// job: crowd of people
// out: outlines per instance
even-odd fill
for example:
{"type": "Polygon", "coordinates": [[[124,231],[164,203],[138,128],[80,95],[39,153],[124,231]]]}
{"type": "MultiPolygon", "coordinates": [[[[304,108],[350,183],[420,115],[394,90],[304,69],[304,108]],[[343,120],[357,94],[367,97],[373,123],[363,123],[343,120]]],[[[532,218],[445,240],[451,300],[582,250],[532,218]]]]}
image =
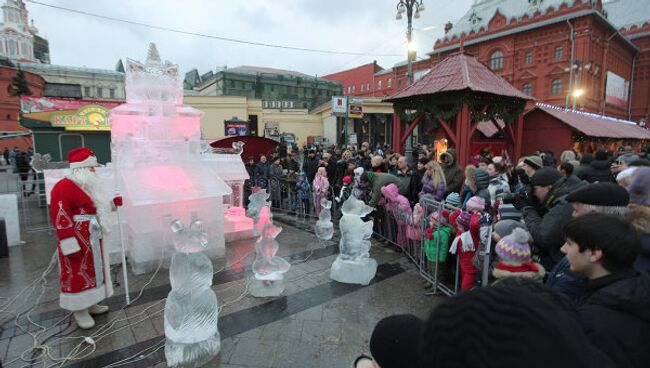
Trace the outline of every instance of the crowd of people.
{"type": "MultiPolygon", "coordinates": [[[[410,159],[381,146],[373,150],[364,142],[356,151],[337,148],[307,147],[301,155],[296,152],[255,160],[251,158],[246,165],[253,186],[268,187],[276,206],[281,206],[282,190],[288,190],[292,211],[298,204],[318,215],[321,197],[342,202],[352,194],[374,207],[392,210],[374,212],[375,223],[387,222],[384,214],[396,210],[418,219],[404,226],[420,225],[415,230],[422,233],[427,261],[442,264],[441,271],[454,272],[456,261],[460,270],[460,295],[447,300],[435,309],[426,322],[410,315],[391,316],[376,326],[370,346],[372,357],[362,356],[354,365],[358,367],[473,366],[497,366],[480,360],[488,353],[500,358],[499,365],[509,362],[519,365],[544,366],[554,365],[632,367],[650,366],[650,165],[647,148],[634,152],[631,147],[622,147],[618,152],[598,151],[581,155],[571,150],[564,151],[557,160],[551,151],[539,151],[512,164],[505,156],[478,155],[464,168],[458,165],[453,148],[437,156],[425,146],[418,147],[410,159]],[[494,261],[489,265],[491,287],[477,288],[482,282],[476,257],[480,245],[489,242],[494,261]],[[422,207],[431,201],[444,202],[447,209],[427,214],[428,218],[421,219],[422,207]],[[275,181],[291,183],[282,189],[273,187],[275,181]],[[491,228],[492,239],[485,239],[485,228],[491,228]],[[465,332],[475,337],[466,341],[465,332]],[[510,346],[500,348],[498,340],[510,346]],[[553,349],[557,354],[544,354],[553,349]]],[[[394,211],[393,221],[400,216],[394,211]]]]}
{"type": "Polygon", "coordinates": [[[478,156],[464,171],[445,165],[455,157],[453,150],[440,156],[446,183],[456,182],[460,177],[461,189],[457,192],[446,189],[446,202],[459,208],[432,213],[425,234],[435,251],[426,250],[428,261],[443,262],[457,257],[461,275],[461,294],[445,301],[434,310],[426,322],[410,315],[391,316],[377,324],[370,342],[371,356],[361,356],[354,365],[358,367],[500,366],[509,363],[529,366],[650,367],[650,196],[650,165],[647,148],[634,153],[631,147],[623,147],[617,152],[598,151],[580,156],[569,149],[556,160],[551,152],[542,152],[523,158],[514,166],[503,157],[478,156]],[[490,287],[478,288],[479,269],[476,260],[478,245],[490,241],[494,260],[490,266],[490,287]],[[484,239],[486,227],[491,228],[492,239],[484,239]]]}

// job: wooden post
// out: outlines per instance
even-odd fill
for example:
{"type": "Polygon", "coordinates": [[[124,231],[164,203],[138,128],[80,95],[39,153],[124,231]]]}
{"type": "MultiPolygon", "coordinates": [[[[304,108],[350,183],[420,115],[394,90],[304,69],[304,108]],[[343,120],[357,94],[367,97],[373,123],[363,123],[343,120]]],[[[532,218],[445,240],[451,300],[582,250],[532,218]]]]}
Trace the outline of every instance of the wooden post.
{"type": "Polygon", "coordinates": [[[523,135],[524,123],[523,119],[524,117],[523,112],[517,119],[516,133],[515,144],[515,153],[513,163],[518,162],[522,155],[523,143],[523,135]]]}
{"type": "Polygon", "coordinates": [[[400,138],[400,146],[404,146],[405,143],[409,136],[421,121],[424,117],[426,113],[422,112],[415,117],[409,125],[404,133],[400,138]]]}
{"type": "Polygon", "coordinates": [[[470,121],[469,106],[466,104],[464,104],[459,112],[457,119],[457,123],[459,126],[460,133],[458,137],[459,155],[459,165],[468,165],[470,157],[470,138],[469,134],[470,130],[470,121]]]}
{"type": "Polygon", "coordinates": [[[393,130],[392,139],[393,151],[396,152],[400,152],[402,151],[400,146],[401,130],[402,123],[398,113],[396,112],[395,111],[393,118],[393,130]]]}

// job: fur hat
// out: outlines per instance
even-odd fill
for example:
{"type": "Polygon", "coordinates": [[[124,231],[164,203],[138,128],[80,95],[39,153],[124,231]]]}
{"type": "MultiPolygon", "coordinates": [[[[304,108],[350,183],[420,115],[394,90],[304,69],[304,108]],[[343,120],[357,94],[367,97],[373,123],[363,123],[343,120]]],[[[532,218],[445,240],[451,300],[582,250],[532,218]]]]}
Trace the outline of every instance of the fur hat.
{"type": "Polygon", "coordinates": [[[650,167],[640,167],[634,172],[632,180],[629,187],[630,201],[632,203],[640,204],[641,205],[650,206],[650,167]]]}
{"type": "Polygon", "coordinates": [[[450,206],[458,207],[460,204],[460,198],[458,193],[454,192],[453,192],[448,195],[447,196],[445,200],[447,204],[452,205],[450,206]]]}
{"type": "Polygon", "coordinates": [[[511,234],[504,237],[497,243],[495,250],[503,263],[516,266],[525,263],[531,262],[531,250],[529,245],[530,235],[526,230],[517,227],[512,230],[511,234]]]}
{"type": "Polygon", "coordinates": [[[393,315],[380,320],[375,327],[372,333],[369,344],[371,355],[382,368],[413,367],[419,366],[419,344],[418,344],[420,336],[424,323],[420,318],[410,314],[393,315]]]}
{"type": "Polygon", "coordinates": [[[481,197],[477,196],[473,196],[467,201],[466,205],[466,209],[469,211],[478,210],[482,211],[485,210],[485,199],[481,197]]]}

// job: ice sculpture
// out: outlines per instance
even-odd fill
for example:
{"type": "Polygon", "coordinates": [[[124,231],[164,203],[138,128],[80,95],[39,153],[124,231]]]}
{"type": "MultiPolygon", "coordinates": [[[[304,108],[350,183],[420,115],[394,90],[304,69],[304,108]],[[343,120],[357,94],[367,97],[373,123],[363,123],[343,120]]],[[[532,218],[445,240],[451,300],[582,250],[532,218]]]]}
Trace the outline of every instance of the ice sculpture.
{"type": "Polygon", "coordinates": [[[203,224],[196,218],[187,229],[180,220],[173,221],[171,227],[174,237],[174,245],[177,251],[172,258],[170,269],[170,283],[172,289],[165,302],[164,317],[164,326],[166,339],[165,350],[166,363],[170,367],[200,367],[207,363],[220,352],[220,335],[218,329],[218,304],[216,295],[211,288],[213,275],[213,267],[209,258],[201,252],[209,242],[207,233],[203,229],[203,224]]]}
{"type": "Polygon", "coordinates": [[[266,192],[266,189],[261,189],[249,195],[249,203],[246,212],[246,216],[253,219],[253,227],[255,235],[260,235],[264,225],[271,223],[270,201],[268,201],[270,194],[266,192]]]}
{"type": "Polygon", "coordinates": [[[264,226],[262,233],[255,245],[256,258],[253,264],[253,269],[254,275],[250,289],[251,295],[259,297],[279,296],[284,290],[284,274],[290,269],[290,264],[283,258],[276,255],[279,249],[279,245],[276,239],[277,236],[283,229],[270,223],[264,226]]]}
{"type": "Polygon", "coordinates": [[[332,202],[325,198],[321,198],[321,205],[322,209],[319,214],[319,218],[316,222],[314,227],[317,238],[323,241],[329,240],[333,237],[334,231],[333,224],[331,220],[331,208],[332,202]]]}
{"type": "Polygon", "coordinates": [[[127,103],[110,110],[112,162],[115,169],[116,189],[125,199],[124,205],[120,210],[120,222],[122,238],[134,273],[139,274],[155,270],[162,260],[168,260],[174,252],[167,239],[169,221],[176,218],[202,218],[204,229],[209,236],[209,241],[204,252],[209,257],[222,256],[225,252],[223,229],[223,196],[231,194],[231,189],[221,180],[215,167],[201,160],[201,133],[200,120],[204,113],[183,104],[181,82],[177,66],[161,62],[156,46],[151,43],[145,64],[127,58],[125,79],[127,103]]]}
{"type": "Polygon", "coordinates": [[[342,216],[339,222],[339,226],[341,234],[341,239],[339,245],[340,253],[332,264],[330,272],[330,277],[334,280],[345,283],[368,285],[375,275],[377,268],[377,261],[369,257],[369,252],[371,245],[370,239],[373,232],[373,221],[368,221],[364,222],[361,218],[372,212],[373,208],[367,205],[353,196],[350,196],[344,203],[341,209],[342,216]]]}

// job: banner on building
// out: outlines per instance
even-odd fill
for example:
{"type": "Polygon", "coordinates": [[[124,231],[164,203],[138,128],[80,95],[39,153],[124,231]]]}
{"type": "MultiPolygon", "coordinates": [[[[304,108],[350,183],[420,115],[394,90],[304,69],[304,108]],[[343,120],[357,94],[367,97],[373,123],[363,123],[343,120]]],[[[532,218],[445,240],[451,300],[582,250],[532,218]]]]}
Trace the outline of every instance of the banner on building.
{"type": "Polygon", "coordinates": [[[626,110],[628,108],[629,90],[629,82],[622,77],[608,70],[606,78],[606,103],[626,110]]]}
{"type": "Polygon", "coordinates": [[[24,114],[40,112],[58,111],[65,110],[78,110],[90,105],[101,106],[107,109],[111,109],[121,105],[123,102],[102,101],[69,99],[41,97],[31,97],[23,96],[21,99],[21,112],[24,114]]]}
{"type": "Polygon", "coordinates": [[[361,105],[350,105],[349,110],[349,117],[352,118],[362,118],[363,116],[363,110],[361,105]]]}
{"type": "Polygon", "coordinates": [[[345,116],[345,115],[347,111],[347,97],[345,96],[333,96],[332,99],[331,104],[332,114],[334,115],[338,115],[345,116]]]}
{"type": "Polygon", "coordinates": [[[108,117],[109,109],[103,106],[92,104],[79,109],[73,114],[56,114],[51,116],[50,122],[53,127],[63,127],[67,130],[96,131],[110,131],[110,123],[108,117]]]}
{"type": "Polygon", "coordinates": [[[248,135],[248,121],[240,120],[235,118],[230,120],[224,121],[225,135],[228,136],[244,136],[248,135]]]}

